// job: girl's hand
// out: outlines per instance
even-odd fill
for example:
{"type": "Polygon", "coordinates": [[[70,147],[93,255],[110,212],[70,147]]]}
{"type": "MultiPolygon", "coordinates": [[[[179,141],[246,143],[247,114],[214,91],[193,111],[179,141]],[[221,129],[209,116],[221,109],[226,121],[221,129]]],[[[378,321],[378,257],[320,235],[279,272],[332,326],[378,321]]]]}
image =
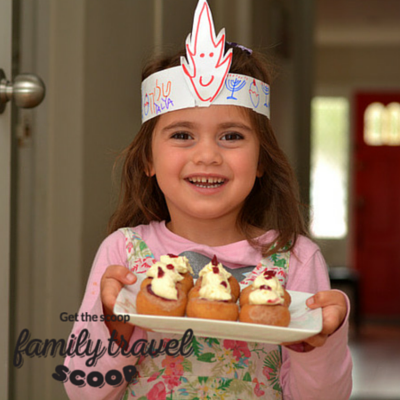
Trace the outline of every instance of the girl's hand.
{"type": "MultiPolygon", "coordinates": [[[[342,325],[347,313],[347,305],[345,296],[340,291],[329,290],[331,291],[322,291],[307,299],[307,306],[311,309],[322,308],[322,313],[323,325],[320,333],[307,339],[302,342],[304,346],[302,351],[309,351],[316,347],[319,347],[324,345],[329,335],[333,334],[342,325]]],[[[299,343],[282,343],[286,346],[296,348],[294,345],[299,343]]]]}
{"type": "MultiPolygon", "coordinates": [[[[136,276],[125,267],[118,265],[111,265],[106,270],[101,279],[101,299],[103,306],[104,316],[113,315],[113,309],[118,295],[123,286],[135,283],[137,279],[136,276]]],[[[124,340],[129,341],[131,335],[135,326],[127,323],[116,321],[107,321],[107,318],[105,322],[111,334],[115,329],[118,334],[118,342],[120,342],[120,336],[124,335],[124,340]]]]}
{"type": "Polygon", "coordinates": [[[135,275],[129,271],[126,267],[118,265],[110,265],[106,270],[102,277],[101,282],[101,301],[102,301],[104,310],[112,314],[113,309],[118,295],[123,286],[126,285],[133,284],[137,279],[135,275]]]}

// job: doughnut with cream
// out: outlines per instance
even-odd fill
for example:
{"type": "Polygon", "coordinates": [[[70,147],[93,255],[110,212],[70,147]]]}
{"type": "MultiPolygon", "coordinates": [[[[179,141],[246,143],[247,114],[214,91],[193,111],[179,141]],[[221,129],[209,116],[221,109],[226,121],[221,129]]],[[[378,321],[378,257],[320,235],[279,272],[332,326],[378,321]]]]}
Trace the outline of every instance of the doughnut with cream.
{"type": "Polygon", "coordinates": [[[225,320],[236,321],[239,313],[238,306],[236,302],[240,289],[239,284],[235,285],[236,279],[229,274],[217,260],[215,256],[213,260],[202,269],[199,274],[199,278],[194,287],[189,293],[189,298],[186,312],[188,317],[218,320],[225,320]]]}
{"type": "Polygon", "coordinates": [[[215,255],[211,262],[206,265],[199,273],[199,279],[197,279],[196,283],[193,289],[189,292],[189,297],[198,297],[198,293],[202,285],[203,277],[211,272],[220,276],[229,283],[230,288],[230,292],[232,296],[232,301],[236,302],[239,297],[240,293],[240,286],[236,278],[224,269],[224,267],[218,261],[215,255]]]}
{"type": "Polygon", "coordinates": [[[180,275],[182,279],[178,278],[177,284],[181,286],[187,294],[194,285],[192,274],[193,274],[193,270],[186,256],[177,256],[170,254],[160,256],[160,261],[156,262],[147,270],[146,274],[147,278],[141,282],[141,288],[146,285],[157,275],[158,271],[158,267],[161,266],[164,270],[168,265],[168,269],[172,269],[180,275]]]}
{"type": "Polygon", "coordinates": [[[258,276],[252,285],[243,290],[240,299],[240,303],[241,307],[238,321],[243,322],[267,325],[281,326],[285,327],[289,325],[290,321],[290,313],[288,307],[290,303],[290,294],[283,288],[273,272],[274,271],[266,271],[265,273],[258,276]]]}
{"type": "Polygon", "coordinates": [[[179,285],[179,281],[185,279],[176,271],[174,266],[170,264],[166,265],[162,263],[155,263],[151,268],[151,277],[145,279],[142,283],[141,288],[137,296],[136,303],[136,309],[138,314],[169,316],[184,316],[187,302],[187,296],[183,285],[179,285]]]}

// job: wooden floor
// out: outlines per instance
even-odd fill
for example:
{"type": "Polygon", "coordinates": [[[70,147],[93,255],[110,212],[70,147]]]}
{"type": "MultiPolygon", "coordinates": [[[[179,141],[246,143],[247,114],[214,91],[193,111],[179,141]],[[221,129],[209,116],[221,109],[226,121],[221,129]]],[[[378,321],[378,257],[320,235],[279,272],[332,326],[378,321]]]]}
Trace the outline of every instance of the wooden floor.
{"type": "Polygon", "coordinates": [[[358,335],[351,330],[350,337],[350,347],[353,359],[353,389],[351,400],[400,400],[400,324],[365,324],[360,329],[358,335]]]}

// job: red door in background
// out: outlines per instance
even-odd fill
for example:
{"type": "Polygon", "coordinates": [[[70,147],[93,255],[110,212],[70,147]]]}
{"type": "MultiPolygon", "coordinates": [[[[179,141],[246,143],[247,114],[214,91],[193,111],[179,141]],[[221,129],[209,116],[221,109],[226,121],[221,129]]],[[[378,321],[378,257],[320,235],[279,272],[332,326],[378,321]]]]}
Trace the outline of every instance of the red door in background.
{"type": "Polygon", "coordinates": [[[359,271],[361,280],[361,303],[363,315],[367,316],[400,317],[400,93],[360,93],[355,96],[355,125],[356,133],[354,150],[354,194],[353,220],[355,268],[359,271]]]}

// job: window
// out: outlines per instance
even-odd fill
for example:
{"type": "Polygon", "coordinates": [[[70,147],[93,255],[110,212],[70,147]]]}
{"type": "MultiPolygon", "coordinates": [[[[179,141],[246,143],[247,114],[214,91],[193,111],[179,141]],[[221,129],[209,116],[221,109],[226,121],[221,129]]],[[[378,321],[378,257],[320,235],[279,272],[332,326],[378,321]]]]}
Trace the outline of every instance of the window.
{"type": "Polygon", "coordinates": [[[348,188],[349,140],[349,103],[347,99],[342,97],[315,97],[312,102],[311,133],[311,185],[310,189],[311,211],[311,234],[317,238],[333,238],[337,239],[344,238],[347,234],[348,223],[347,218],[348,188]]]}
{"type": "Polygon", "coordinates": [[[364,133],[364,140],[367,145],[374,146],[381,146],[383,145],[396,146],[400,145],[400,104],[395,102],[389,104],[385,107],[382,103],[374,102],[367,107],[364,117],[364,124],[365,128],[364,133]]]}

